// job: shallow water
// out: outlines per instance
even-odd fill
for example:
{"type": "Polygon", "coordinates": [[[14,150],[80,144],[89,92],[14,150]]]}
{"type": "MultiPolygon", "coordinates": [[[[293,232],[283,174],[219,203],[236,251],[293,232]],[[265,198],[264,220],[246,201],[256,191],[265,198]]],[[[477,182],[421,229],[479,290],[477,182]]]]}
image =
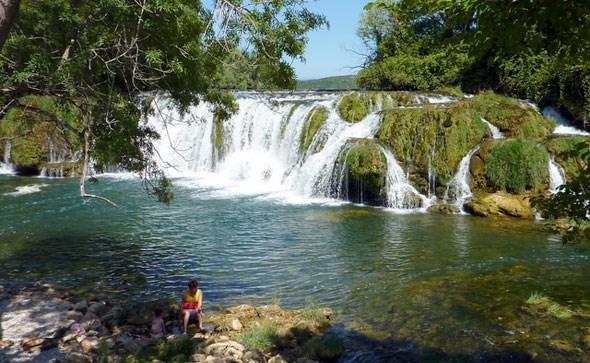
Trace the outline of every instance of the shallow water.
{"type": "Polygon", "coordinates": [[[545,233],[539,224],[525,221],[482,219],[464,215],[444,216],[424,214],[400,215],[387,210],[361,207],[327,201],[323,203],[293,204],[261,194],[242,196],[225,193],[210,186],[201,188],[188,180],[176,180],[176,201],[168,208],[145,196],[137,180],[105,178],[87,188],[116,201],[121,208],[115,209],[94,201],[84,202],[78,197],[77,180],[27,178],[0,176],[0,284],[23,283],[40,280],[67,287],[84,287],[88,290],[148,299],[178,295],[188,278],[197,277],[201,282],[207,304],[266,303],[277,300],[286,307],[319,305],[332,307],[345,328],[375,341],[392,340],[391,345],[409,346],[449,357],[513,349],[551,360],[586,359],[578,352],[567,354],[551,348],[550,342],[557,339],[568,341],[578,349],[583,349],[582,340],[590,321],[579,318],[563,321],[537,316],[526,311],[525,300],[534,292],[538,292],[571,309],[590,309],[590,249],[583,245],[563,246],[558,236],[545,233]]]}

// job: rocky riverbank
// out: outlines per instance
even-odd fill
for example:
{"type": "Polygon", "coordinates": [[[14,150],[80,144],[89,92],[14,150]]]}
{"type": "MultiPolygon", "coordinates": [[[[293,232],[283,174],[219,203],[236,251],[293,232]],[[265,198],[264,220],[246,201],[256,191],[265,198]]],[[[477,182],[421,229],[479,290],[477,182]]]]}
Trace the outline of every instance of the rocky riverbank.
{"type": "Polygon", "coordinates": [[[132,303],[111,299],[107,296],[75,296],[68,292],[58,291],[48,285],[38,285],[29,288],[0,289],[0,362],[206,362],[211,363],[238,362],[295,362],[336,361],[343,351],[340,338],[330,332],[332,312],[328,309],[285,310],[276,304],[256,307],[247,305],[212,309],[204,312],[205,332],[197,332],[197,326],[192,326],[187,335],[179,334],[178,302],[171,300],[163,300],[140,303],[132,303]],[[161,339],[152,339],[148,336],[154,308],[162,308],[168,335],[161,339]]]}

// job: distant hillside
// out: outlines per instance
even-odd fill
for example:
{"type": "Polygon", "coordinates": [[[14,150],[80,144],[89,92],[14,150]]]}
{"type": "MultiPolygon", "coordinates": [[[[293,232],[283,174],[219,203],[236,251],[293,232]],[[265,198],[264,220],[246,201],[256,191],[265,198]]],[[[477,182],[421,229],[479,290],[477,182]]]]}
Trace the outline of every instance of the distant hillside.
{"type": "Polygon", "coordinates": [[[339,90],[344,90],[353,89],[357,88],[354,75],[350,75],[346,76],[340,76],[330,77],[312,80],[298,81],[297,90],[318,90],[322,89],[339,90]]]}

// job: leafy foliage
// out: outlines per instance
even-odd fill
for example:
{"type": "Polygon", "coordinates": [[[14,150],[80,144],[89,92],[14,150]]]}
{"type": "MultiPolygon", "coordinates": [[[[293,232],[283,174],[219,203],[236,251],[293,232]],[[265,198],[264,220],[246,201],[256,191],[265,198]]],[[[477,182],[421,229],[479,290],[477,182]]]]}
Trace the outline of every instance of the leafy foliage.
{"type": "Polygon", "coordinates": [[[254,65],[249,70],[259,78],[281,87],[295,87],[294,74],[287,58],[301,58],[305,45],[305,33],[326,24],[324,17],[309,12],[299,0],[281,0],[251,4],[241,0],[217,0],[214,9],[208,9],[198,0],[158,0],[150,1],[104,0],[91,2],[58,0],[22,0],[18,18],[0,56],[0,86],[5,91],[0,98],[1,110],[13,108],[19,99],[27,95],[39,95],[59,98],[61,106],[77,111],[76,121],[64,120],[62,129],[75,128],[79,144],[88,144],[88,159],[96,160],[98,169],[114,164],[139,173],[146,181],[148,188],[162,200],[169,200],[169,185],[154,160],[153,143],[159,136],[151,127],[141,122],[142,116],[151,112],[146,96],[164,92],[183,112],[191,105],[204,101],[211,102],[219,119],[226,119],[235,109],[233,97],[222,88],[238,82],[234,80],[222,81],[227,69],[226,64],[241,61],[254,65]]]}
{"type": "Polygon", "coordinates": [[[537,191],[542,189],[546,184],[548,176],[548,153],[544,147],[531,140],[525,140],[517,139],[498,142],[492,149],[486,164],[485,172],[487,180],[493,187],[515,193],[520,193],[526,190],[532,190],[537,191]]]}
{"type": "Polygon", "coordinates": [[[350,76],[342,76],[328,77],[319,79],[307,80],[302,80],[297,82],[297,90],[348,90],[356,88],[355,76],[350,76]]]}

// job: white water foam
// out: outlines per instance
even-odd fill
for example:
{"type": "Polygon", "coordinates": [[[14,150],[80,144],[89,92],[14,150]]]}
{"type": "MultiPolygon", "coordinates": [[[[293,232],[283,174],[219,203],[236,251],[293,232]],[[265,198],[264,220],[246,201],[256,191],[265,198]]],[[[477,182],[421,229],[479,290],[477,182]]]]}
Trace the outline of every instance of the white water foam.
{"type": "Polygon", "coordinates": [[[45,184],[31,184],[33,185],[28,185],[16,187],[16,191],[14,192],[5,193],[4,195],[11,196],[18,196],[30,194],[40,192],[42,187],[46,187],[49,185],[45,184]]]}
{"type": "Polygon", "coordinates": [[[552,156],[549,161],[549,167],[548,165],[549,170],[550,182],[550,190],[549,190],[551,194],[555,194],[559,192],[558,187],[566,183],[565,173],[562,167],[558,163],[557,164],[552,156]]]}
{"type": "Polygon", "coordinates": [[[15,172],[10,164],[0,163],[0,175],[14,175],[15,173],[15,172]]]}
{"type": "Polygon", "coordinates": [[[543,108],[541,112],[546,118],[550,118],[556,123],[556,127],[553,133],[559,135],[577,135],[590,136],[590,133],[579,129],[573,126],[570,120],[563,116],[554,106],[548,106],[543,108]]]}
{"type": "Polygon", "coordinates": [[[503,133],[494,125],[485,119],[483,118],[480,119],[487,125],[489,129],[492,134],[492,138],[495,139],[504,139],[505,137],[503,133]]]}
{"type": "MultiPolygon", "coordinates": [[[[181,115],[164,100],[156,100],[156,115],[147,121],[160,133],[161,138],[156,145],[157,154],[162,160],[161,166],[173,177],[179,178],[176,184],[198,190],[198,194],[210,197],[228,198],[246,196],[262,199],[271,199],[296,204],[318,203],[332,205],[338,205],[346,202],[333,200],[332,179],[336,162],[341,151],[349,140],[359,138],[373,138],[379,127],[381,117],[378,112],[371,113],[361,122],[349,123],[341,119],[337,111],[337,102],[341,96],[334,94],[280,94],[271,96],[258,93],[237,93],[239,111],[224,123],[216,122],[209,105],[204,102],[190,109],[186,115],[181,115]],[[301,134],[310,112],[319,105],[329,110],[327,119],[317,132],[307,150],[300,150],[301,134]],[[215,137],[218,133],[223,135],[222,143],[215,137]]],[[[392,187],[393,199],[399,198],[399,192],[392,187]]],[[[414,188],[404,190],[414,193],[414,188]]],[[[394,202],[394,208],[402,205],[394,202]]]]}
{"type": "Polygon", "coordinates": [[[464,213],[464,203],[473,196],[470,186],[470,177],[469,168],[471,159],[475,153],[479,151],[480,147],[479,145],[468,152],[468,153],[460,162],[457,173],[453,177],[446,190],[444,200],[447,202],[449,190],[454,190],[455,198],[454,206],[464,213]]]}

